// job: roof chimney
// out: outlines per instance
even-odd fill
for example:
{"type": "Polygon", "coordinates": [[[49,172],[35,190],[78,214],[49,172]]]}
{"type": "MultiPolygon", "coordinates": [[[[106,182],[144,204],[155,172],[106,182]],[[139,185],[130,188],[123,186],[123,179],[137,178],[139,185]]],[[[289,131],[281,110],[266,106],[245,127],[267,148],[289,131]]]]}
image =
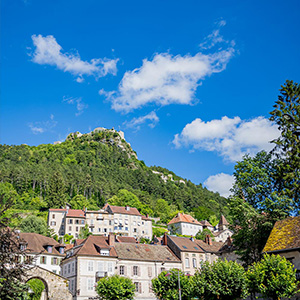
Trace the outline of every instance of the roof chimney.
{"type": "Polygon", "coordinates": [[[146,218],[149,218],[149,214],[146,214],[146,218]]]}
{"type": "Polygon", "coordinates": [[[108,242],[109,246],[114,247],[115,245],[115,237],[114,233],[110,232],[109,231],[108,242]]]}
{"type": "Polygon", "coordinates": [[[229,236],[227,239],[227,245],[230,246],[232,245],[232,241],[233,242],[231,237],[229,236]]]}
{"type": "Polygon", "coordinates": [[[194,242],[194,238],[191,234],[190,240],[193,242],[194,242]]]}
{"type": "Polygon", "coordinates": [[[163,245],[167,245],[167,233],[165,232],[163,236],[162,243],[163,241],[163,245]]]}
{"type": "Polygon", "coordinates": [[[207,245],[212,245],[212,239],[210,235],[206,235],[205,239],[205,243],[209,244],[207,245]]]}
{"type": "Polygon", "coordinates": [[[127,204],[125,207],[126,211],[129,211],[130,209],[130,208],[127,204]]]}

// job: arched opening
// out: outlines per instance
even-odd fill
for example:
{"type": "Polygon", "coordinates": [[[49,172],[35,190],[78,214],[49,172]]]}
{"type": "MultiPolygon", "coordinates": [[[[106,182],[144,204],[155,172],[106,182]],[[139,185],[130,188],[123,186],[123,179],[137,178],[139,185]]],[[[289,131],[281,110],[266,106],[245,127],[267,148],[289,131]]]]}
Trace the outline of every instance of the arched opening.
{"type": "Polygon", "coordinates": [[[31,300],[48,300],[48,286],[44,279],[43,278],[37,277],[32,277],[26,282],[29,287],[28,294],[28,299],[31,300]]]}

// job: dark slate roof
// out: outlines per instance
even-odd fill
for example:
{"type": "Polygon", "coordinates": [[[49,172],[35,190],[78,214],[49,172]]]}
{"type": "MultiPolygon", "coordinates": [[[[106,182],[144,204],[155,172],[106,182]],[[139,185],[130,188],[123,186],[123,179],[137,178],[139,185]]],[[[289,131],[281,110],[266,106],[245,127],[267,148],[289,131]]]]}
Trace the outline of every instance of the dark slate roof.
{"type": "Polygon", "coordinates": [[[167,246],[155,245],[143,244],[121,243],[115,243],[115,249],[117,253],[118,258],[125,260],[146,261],[167,262],[180,262],[180,261],[167,246]]]}
{"type": "Polygon", "coordinates": [[[262,252],[271,252],[282,251],[291,249],[300,248],[300,216],[295,217],[290,217],[286,219],[276,222],[273,228],[265,246],[262,252]]]}
{"type": "Polygon", "coordinates": [[[20,238],[20,241],[25,241],[27,245],[26,250],[27,253],[37,254],[41,253],[46,254],[64,256],[64,255],[59,253],[58,249],[60,248],[58,247],[64,247],[64,245],[60,244],[58,244],[58,242],[52,238],[48,237],[35,233],[21,233],[19,234],[20,238]],[[47,251],[47,246],[53,246],[52,250],[52,254],[47,251]]]}
{"type": "Polygon", "coordinates": [[[191,239],[186,237],[168,236],[168,240],[169,239],[183,252],[191,252],[200,253],[204,253],[204,251],[196,244],[196,240],[192,241],[191,239]]]}

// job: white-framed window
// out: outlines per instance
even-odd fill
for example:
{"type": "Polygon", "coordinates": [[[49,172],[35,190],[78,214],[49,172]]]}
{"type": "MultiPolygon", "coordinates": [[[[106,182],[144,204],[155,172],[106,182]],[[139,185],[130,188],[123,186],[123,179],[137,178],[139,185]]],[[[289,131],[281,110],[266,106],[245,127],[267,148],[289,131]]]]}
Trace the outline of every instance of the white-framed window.
{"type": "Polygon", "coordinates": [[[90,278],[88,278],[87,281],[87,289],[90,290],[94,290],[94,280],[90,278]]]}
{"type": "Polygon", "coordinates": [[[193,267],[196,268],[197,268],[197,263],[196,258],[193,258],[193,267]]]}
{"type": "Polygon", "coordinates": [[[75,270],[75,263],[73,261],[72,266],[72,272],[76,271],[75,270]]]}
{"type": "Polygon", "coordinates": [[[138,266],[133,266],[133,275],[137,276],[138,274],[138,266]]]}
{"type": "Polygon", "coordinates": [[[119,274],[122,275],[126,274],[125,273],[125,266],[120,266],[119,270],[119,274]]]}
{"type": "Polygon", "coordinates": [[[113,272],[113,263],[112,262],[108,262],[108,272],[113,272]]]}
{"type": "Polygon", "coordinates": [[[94,269],[94,262],[92,261],[88,261],[88,271],[93,271],[94,269]]]}
{"type": "Polygon", "coordinates": [[[188,269],[190,267],[189,262],[189,258],[185,258],[185,265],[188,269]]]}
{"type": "Polygon", "coordinates": [[[152,275],[152,267],[150,266],[148,266],[148,275],[151,279],[152,275]]]}
{"type": "Polygon", "coordinates": [[[46,264],[47,262],[47,257],[45,256],[41,256],[40,261],[41,264],[46,264]]]}
{"type": "Polygon", "coordinates": [[[141,283],[139,282],[134,282],[134,283],[136,290],[137,293],[141,293],[141,283]]]}

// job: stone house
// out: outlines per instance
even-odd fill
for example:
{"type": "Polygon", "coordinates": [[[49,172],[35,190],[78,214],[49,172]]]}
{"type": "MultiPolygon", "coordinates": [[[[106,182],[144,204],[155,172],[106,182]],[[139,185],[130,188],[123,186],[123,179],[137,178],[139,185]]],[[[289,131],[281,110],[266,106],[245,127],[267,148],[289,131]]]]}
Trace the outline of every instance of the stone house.
{"type": "Polygon", "coordinates": [[[21,249],[26,251],[26,259],[31,260],[32,264],[52,272],[57,274],[61,274],[61,269],[60,264],[62,260],[65,256],[64,251],[65,246],[59,243],[53,239],[36,233],[19,233],[21,249]]]}
{"type": "Polygon", "coordinates": [[[274,226],[263,250],[264,253],[274,254],[278,254],[284,257],[292,263],[297,271],[296,275],[298,280],[300,280],[300,216],[295,217],[289,217],[283,220],[277,221],[274,226]]]}
{"type": "Polygon", "coordinates": [[[110,276],[114,274],[130,277],[136,286],[136,294],[135,299],[151,300],[155,298],[151,288],[151,280],[164,270],[175,268],[181,269],[181,262],[177,256],[166,246],[142,244],[137,243],[136,239],[128,237],[116,237],[113,233],[108,236],[90,236],[79,244],[79,242],[67,252],[67,256],[62,262],[62,275],[68,278],[70,291],[73,295],[74,299],[81,300],[96,296],[95,286],[97,281],[104,276],[110,276]]]}
{"type": "Polygon", "coordinates": [[[224,242],[230,237],[234,234],[233,233],[229,228],[229,224],[230,225],[224,216],[225,215],[221,215],[220,220],[217,226],[217,230],[216,230],[213,232],[215,241],[220,242],[224,242]]]}

